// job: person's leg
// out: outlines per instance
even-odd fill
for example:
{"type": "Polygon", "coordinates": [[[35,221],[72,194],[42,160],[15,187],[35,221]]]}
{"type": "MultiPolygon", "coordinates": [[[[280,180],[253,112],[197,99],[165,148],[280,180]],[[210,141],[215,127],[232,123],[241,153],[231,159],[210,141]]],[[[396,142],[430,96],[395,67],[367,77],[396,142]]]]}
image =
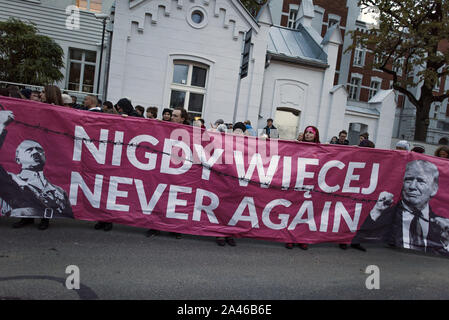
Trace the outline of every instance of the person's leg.
{"type": "Polygon", "coordinates": [[[236,243],[235,240],[231,237],[226,237],[225,241],[226,239],[226,241],[229,245],[234,247],[235,245],[236,247],[236,243]]]}
{"type": "Polygon", "coordinates": [[[29,224],[34,224],[34,218],[21,218],[19,221],[13,224],[13,228],[20,228],[29,224]]]}
{"type": "Polygon", "coordinates": [[[94,229],[98,230],[103,229],[104,229],[106,223],[101,221],[99,221],[95,224],[94,229]]]}
{"type": "Polygon", "coordinates": [[[286,243],[285,246],[287,249],[293,249],[294,244],[292,243],[286,243]]]}
{"type": "Polygon", "coordinates": [[[113,223],[105,222],[104,228],[103,229],[104,231],[108,231],[112,230],[113,226],[113,223]]]}
{"type": "Polygon", "coordinates": [[[216,241],[217,245],[221,246],[225,246],[226,242],[224,237],[216,237],[216,241]]]}
{"type": "Polygon", "coordinates": [[[354,243],[356,244],[351,244],[351,247],[358,250],[365,252],[367,251],[367,249],[363,247],[360,243],[354,243]]]}
{"type": "Polygon", "coordinates": [[[148,237],[151,237],[160,235],[160,231],[158,230],[152,229],[148,229],[146,233],[147,238],[148,237]]]}
{"type": "Polygon", "coordinates": [[[49,223],[50,219],[44,218],[42,218],[38,226],[38,229],[41,230],[45,230],[49,227],[49,223]]]}
{"type": "Polygon", "coordinates": [[[173,232],[169,233],[173,235],[174,236],[175,236],[176,239],[182,239],[182,234],[180,233],[173,232]]]}

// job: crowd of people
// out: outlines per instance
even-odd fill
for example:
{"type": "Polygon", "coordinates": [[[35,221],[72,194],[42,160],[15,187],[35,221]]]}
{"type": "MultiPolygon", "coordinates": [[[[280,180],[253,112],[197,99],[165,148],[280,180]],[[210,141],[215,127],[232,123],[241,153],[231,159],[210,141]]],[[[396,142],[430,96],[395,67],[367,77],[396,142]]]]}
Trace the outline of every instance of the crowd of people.
{"type": "MultiPolygon", "coordinates": [[[[0,88],[0,95],[5,96],[36,101],[61,106],[101,113],[117,114],[126,117],[138,117],[152,119],[158,119],[158,107],[152,106],[145,108],[139,105],[134,107],[129,99],[123,97],[115,104],[109,101],[102,102],[94,95],[86,95],[82,104],[77,104],[77,98],[62,92],[56,85],[46,85],[41,92],[28,89],[20,89],[14,85],[7,88],[0,88]]],[[[207,128],[203,119],[197,118],[190,120],[188,112],[184,108],[180,107],[173,110],[168,108],[163,109],[161,120],[200,127],[206,130],[250,136],[258,136],[257,130],[253,128],[250,121],[231,123],[225,123],[223,119],[217,120],[207,128]]],[[[309,125],[297,136],[297,141],[320,144],[319,128],[309,125]]],[[[261,133],[262,138],[279,139],[278,129],[273,125],[273,119],[269,118],[261,133]]],[[[347,130],[341,130],[338,136],[333,136],[329,144],[349,145],[347,130]]],[[[401,140],[396,145],[396,149],[424,153],[424,148],[420,146],[411,147],[407,141],[401,140]]],[[[359,142],[358,146],[363,147],[375,148],[375,144],[370,140],[368,132],[359,135],[359,142]]],[[[236,241],[229,235],[228,237],[216,237],[216,243],[220,246],[236,246],[236,241]]],[[[93,228],[97,230],[111,231],[114,224],[105,221],[98,221],[93,228]]],[[[434,154],[438,157],[449,158],[449,146],[440,146],[434,154]]],[[[33,218],[23,218],[12,225],[15,229],[35,222],[33,218]]],[[[38,226],[41,231],[49,228],[49,219],[42,218],[38,226]]],[[[146,233],[147,238],[160,235],[160,230],[149,229],[146,233]]],[[[359,244],[354,243],[350,246],[361,251],[367,250],[359,244]]],[[[304,250],[308,250],[308,244],[298,243],[299,247],[304,250]]],[[[286,243],[285,247],[290,250],[296,245],[293,243],[286,243]]],[[[178,239],[183,238],[181,233],[170,233],[178,239]]],[[[348,244],[339,244],[340,248],[344,250],[348,248],[348,244]]]]}

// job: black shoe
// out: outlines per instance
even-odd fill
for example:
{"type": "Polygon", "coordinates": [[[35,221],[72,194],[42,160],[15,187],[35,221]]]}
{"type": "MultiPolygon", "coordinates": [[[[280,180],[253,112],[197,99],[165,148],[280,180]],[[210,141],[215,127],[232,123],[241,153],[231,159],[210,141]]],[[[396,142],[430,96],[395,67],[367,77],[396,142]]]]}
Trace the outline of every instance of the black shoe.
{"type": "Polygon", "coordinates": [[[112,223],[108,223],[106,222],[104,226],[104,230],[103,228],[104,231],[108,231],[112,230],[113,226],[113,225],[112,223]]]}
{"type": "Polygon", "coordinates": [[[236,245],[236,244],[235,240],[231,237],[226,237],[226,239],[225,239],[227,243],[231,246],[235,247],[236,245]]]}
{"type": "Polygon", "coordinates": [[[308,244],[304,244],[300,243],[299,246],[302,250],[308,250],[308,244]]]}
{"type": "Polygon", "coordinates": [[[293,243],[286,243],[285,246],[287,249],[293,249],[293,243]]]}
{"type": "Polygon", "coordinates": [[[358,250],[365,252],[367,251],[365,247],[364,249],[363,245],[362,247],[361,244],[351,244],[351,247],[358,250]]]}
{"type": "Polygon", "coordinates": [[[104,228],[106,224],[107,223],[103,222],[100,221],[96,223],[94,227],[94,229],[99,230],[104,228]]]}
{"type": "Polygon", "coordinates": [[[46,230],[49,226],[49,219],[47,219],[43,218],[39,224],[38,227],[39,230],[46,230]]]}
{"type": "Polygon", "coordinates": [[[225,246],[226,242],[224,238],[218,237],[217,236],[216,241],[217,245],[221,246],[225,246]]]}
{"type": "Polygon", "coordinates": [[[21,218],[19,221],[13,224],[13,228],[20,228],[29,224],[34,224],[34,219],[32,218],[21,218]]]}
{"type": "Polygon", "coordinates": [[[148,231],[147,229],[146,236],[150,238],[151,237],[160,235],[160,231],[159,230],[149,229],[148,231]]]}
{"type": "Polygon", "coordinates": [[[172,232],[170,233],[177,239],[182,239],[183,236],[181,235],[183,234],[172,232]]]}
{"type": "Polygon", "coordinates": [[[347,244],[339,244],[340,249],[345,250],[348,248],[347,244]]]}

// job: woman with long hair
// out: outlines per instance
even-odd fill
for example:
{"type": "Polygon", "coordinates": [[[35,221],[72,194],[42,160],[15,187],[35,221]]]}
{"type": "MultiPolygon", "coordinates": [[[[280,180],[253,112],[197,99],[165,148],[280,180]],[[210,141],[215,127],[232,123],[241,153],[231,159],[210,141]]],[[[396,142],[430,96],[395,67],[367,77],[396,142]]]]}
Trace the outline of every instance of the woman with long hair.
{"type": "Polygon", "coordinates": [[[40,96],[41,102],[62,106],[64,106],[64,101],[63,103],[62,95],[60,90],[57,86],[51,85],[46,85],[40,96]]]}
{"type": "Polygon", "coordinates": [[[447,158],[449,158],[449,147],[447,146],[442,146],[437,149],[436,150],[434,155],[438,157],[447,158]]]}
{"type": "Polygon", "coordinates": [[[320,143],[319,132],[318,128],[317,128],[313,126],[307,126],[305,130],[304,131],[303,137],[303,141],[306,142],[320,143]]]}
{"type": "MultiPolygon", "coordinates": [[[[314,126],[307,126],[304,131],[302,141],[305,142],[316,143],[320,143],[319,132],[318,128],[314,126]]],[[[308,244],[302,243],[298,243],[298,245],[301,249],[306,250],[308,249],[308,244]]],[[[285,246],[288,249],[293,249],[294,243],[286,243],[285,246]]]]}

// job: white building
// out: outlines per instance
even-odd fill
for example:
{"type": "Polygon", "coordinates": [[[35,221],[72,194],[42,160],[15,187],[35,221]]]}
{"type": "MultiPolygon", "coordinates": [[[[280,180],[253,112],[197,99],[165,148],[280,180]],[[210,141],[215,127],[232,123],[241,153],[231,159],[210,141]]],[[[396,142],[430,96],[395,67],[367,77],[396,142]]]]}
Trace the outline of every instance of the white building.
{"type": "Polygon", "coordinates": [[[311,0],[303,1],[299,9],[297,29],[293,30],[273,25],[270,6],[266,5],[255,20],[237,0],[130,0],[116,2],[114,17],[114,30],[111,54],[108,94],[108,100],[115,101],[123,97],[129,97],[135,105],[158,105],[160,114],[163,108],[183,106],[194,116],[202,116],[207,124],[221,118],[226,122],[250,120],[255,128],[262,129],[268,118],[273,118],[283,137],[293,139],[308,125],[315,125],[320,129],[322,142],[327,142],[342,129],[349,128],[351,123],[364,123],[369,128],[370,138],[381,148],[390,148],[394,116],[394,93],[390,91],[380,91],[365,108],[347,107],[347,90],[344,85],[333,86],[338,48],[342,44],[341,33],[337,24],[330,28],[323,39],[313,27],[314,8],[311,0]],[[252,30],[252,46],[248,76],[242,80],[238,97],[239,70],[245,32],[252,30]]]}
{"type": "MultiPolygon", "coordinates": [[[[56,84],[62,89],[68,91],[73,95],[81,98],[87,94],[97,94],[102,98],[108,58],[108,47],[109,25],[105,33],[105,42],[102,60],[100,69],[101,48],[103,25],[102,21],[95,17],[95,13],[109,13],[114,0],[0,0],[0,21],[5,21],[12,17],[35,25],[40,34],[48,36],[61,46],[64,52],[64,62],[65,66],[61,71],[65,78],[56,84]],[[75,8],[80,9],[75,12],[75,8]]],[[[7,79],[0,79],[0,81],[8,82],[7,79]]]]}
{"type": "Polygon", "coordinates": [[[129,97],[135,105],[158,106],[160,114],[163,108],[183,106],[194,116],[202,116],[207,124],[221,118],[226,122],[250,120],[255,128],[262,129],[268,118],[273,118],[283,138],[294,139],[308,124],[319,127],[322,142],[327,142],[341,130],[367,130],[377,147],[389,148],[393,125],[391,112],[394,101],[390,92],[380,92],[365,106],[348,105],[345,85],[333,86],[338,49],[342,44],[341,32],[337,23],[323,37],[314,29],[316,9],[311,0],[303,1],[298,9],[296,29],[288,29],[273,24],[273,13],[279,0],[272,0],[261,11],[255,20],[237,0],[119,0],[113,5],[113,0],[0,0],[0,21],[13,17],[36,24],[40,33],[51,37],[63,48],[65,56],[64,80],[57,84],[63,89],[85,94],[99,92],[100,97],[114,102],[123,97],[129,97]],[[244,36],[250,29],[252,34],[248,76],[239,82],[244,36]],[[109,13],[112,6],[112,14],[107,29],[100,74],[102,23],[94,14],[100,12],[109,13]],[[66,24],[71,12],[66,13],[67,6],[77,6],[80,10],[80,28],[71,30],[66,24]]]}

